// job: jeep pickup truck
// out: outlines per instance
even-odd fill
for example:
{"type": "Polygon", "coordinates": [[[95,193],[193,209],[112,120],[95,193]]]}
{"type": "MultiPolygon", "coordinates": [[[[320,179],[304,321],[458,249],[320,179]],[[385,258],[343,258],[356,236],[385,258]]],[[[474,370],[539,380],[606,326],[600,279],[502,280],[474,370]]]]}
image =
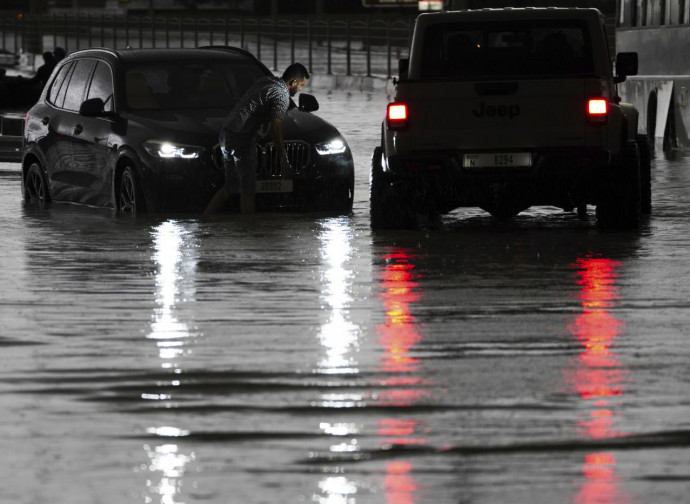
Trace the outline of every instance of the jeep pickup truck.
{"type": "Polygon", "coordinates": [[[369,191],[372,228],[407,228],[416,226],[419,215],[433,218],[461,207],[479,207],[499,219],[508,219],[534,205],[554,206],[586,216],[588,205],[596,205],[597,222],[601,227],[623,229],[637,227],[642,214],[651,212],[650,154],[646,135],[638,135],[638,113],[632,105],[621,103],[616,84],[637,73],[637,53],[621,53],[616,56],[614,73],[601,12],[591,8],[500,8],[422,14],[417,18],[408,60],[401,60],[400,78],[396,81],[394,102],[390,103],[382,126],[381,145],[373,151],[369,191]]]}

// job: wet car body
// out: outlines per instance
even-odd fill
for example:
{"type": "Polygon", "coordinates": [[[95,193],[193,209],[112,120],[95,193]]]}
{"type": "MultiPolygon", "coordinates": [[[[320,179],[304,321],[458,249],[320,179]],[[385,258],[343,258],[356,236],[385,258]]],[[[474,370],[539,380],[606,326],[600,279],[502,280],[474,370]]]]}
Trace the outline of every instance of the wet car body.
{"type": "MultiPolygon", "coordinates": [[[[203,210],[212,196],[224,184],[224,173],[218,140],[219,131],[234,103],[257,78],[273,74],[247,51],[228,47],[208,47],[193,49],[152,49],[116,51],[103,49],[90,49],[73,53],[56,68],[38,102],[27,115],[22,159],[23,193],[26,201],[62,201],[109,208],[122,212],[195,212],[203,210]]],[[[263,136],[257,148],[257,205],[259,209],[335,210],[347,212],[353,207],[354,165],[349,147],[335,127],[310,112],[319,108],[315,97],[302,93],[299,98],[299,107],[293,101],[282,124],[286,149],[295,174],[291,184],[281,180],[271,139],[263,136]]],[[[237,203],[234,197],[228,206],[230,212],[237,203]]]]}

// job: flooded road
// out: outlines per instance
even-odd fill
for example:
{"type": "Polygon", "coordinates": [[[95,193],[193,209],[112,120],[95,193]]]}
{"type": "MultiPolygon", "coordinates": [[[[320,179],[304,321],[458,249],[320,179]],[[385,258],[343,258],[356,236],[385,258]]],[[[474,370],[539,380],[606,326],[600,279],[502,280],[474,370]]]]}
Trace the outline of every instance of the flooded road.
{"type": "Polygon", "coordinates": [[[591,209],[588,221],[553,209],[535,208],[509,223],[499,223],[480,210],[462,210],[446,217],[438,229],[403,232],[371,232],[368,217],[368,160],[377,141],[386,95],[317,91],[321,112],[346,135],[357,162],[355,205],[351,217],[264,213],[249,221],[235,216],[209,221],[193,217],[124,219],[93,209],[56,204],[43,211],[22,208],[18,165],[0,163],[0,351],[0,427],[2,435],[0,502],[20,504],[225,503],[417,504],[422,503],[685,503],[690,482],[690,300],[690,202],[690,161],[685,157],[670,161],[659,155],[653,164],[654,212],[638,232],[599,232],[591,209]]]}

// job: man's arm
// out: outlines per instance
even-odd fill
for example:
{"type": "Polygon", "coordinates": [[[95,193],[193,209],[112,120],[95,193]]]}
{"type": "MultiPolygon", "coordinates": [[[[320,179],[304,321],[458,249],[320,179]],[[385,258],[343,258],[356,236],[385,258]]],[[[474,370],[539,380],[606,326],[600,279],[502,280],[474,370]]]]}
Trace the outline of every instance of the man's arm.
{"type": "Polygon", "coordinates": [[[282,131],[282,125],[283,121],[282,118],[276,117],[270,121],[270,132],[274,145],[277,150],[279,158],[279,162],[282,176],[290,178],[293,174],[293,170],[289,163],[284,145],[282,131]]]}

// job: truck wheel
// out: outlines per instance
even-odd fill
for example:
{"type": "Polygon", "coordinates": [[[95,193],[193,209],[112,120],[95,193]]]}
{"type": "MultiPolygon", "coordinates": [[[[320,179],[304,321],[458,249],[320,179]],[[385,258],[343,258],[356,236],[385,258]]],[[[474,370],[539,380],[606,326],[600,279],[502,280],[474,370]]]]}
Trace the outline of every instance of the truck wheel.
{"type": "Polygon", "coordinates": [[[403,229],[416,227],[416,214],[405,197],[400,195],[390,184],[387,175],[383,172],[382,163],[383,148],[377,146],[372,157],[370,176],[370,220],[372,229],[403,229]]]}
{"type": "Polygon", "coordinates": [[[631,229],[637,227],[640,221],[641,207],[640,174],[640,158],[637,143],[629,140],[625,145],[619,161],[604,180],[599,202],[596,209],[597,221],[600,227],[606,229],[631,229]]]}
{"type": "Polygon", "coordinates": [[[640,162],[640,171],[641,213],[645,215],[651,214],[652,210],[651,172],[651,153],[649,141],[647,135],[638,135],[636,140],[638,146],[640,162]]]}

